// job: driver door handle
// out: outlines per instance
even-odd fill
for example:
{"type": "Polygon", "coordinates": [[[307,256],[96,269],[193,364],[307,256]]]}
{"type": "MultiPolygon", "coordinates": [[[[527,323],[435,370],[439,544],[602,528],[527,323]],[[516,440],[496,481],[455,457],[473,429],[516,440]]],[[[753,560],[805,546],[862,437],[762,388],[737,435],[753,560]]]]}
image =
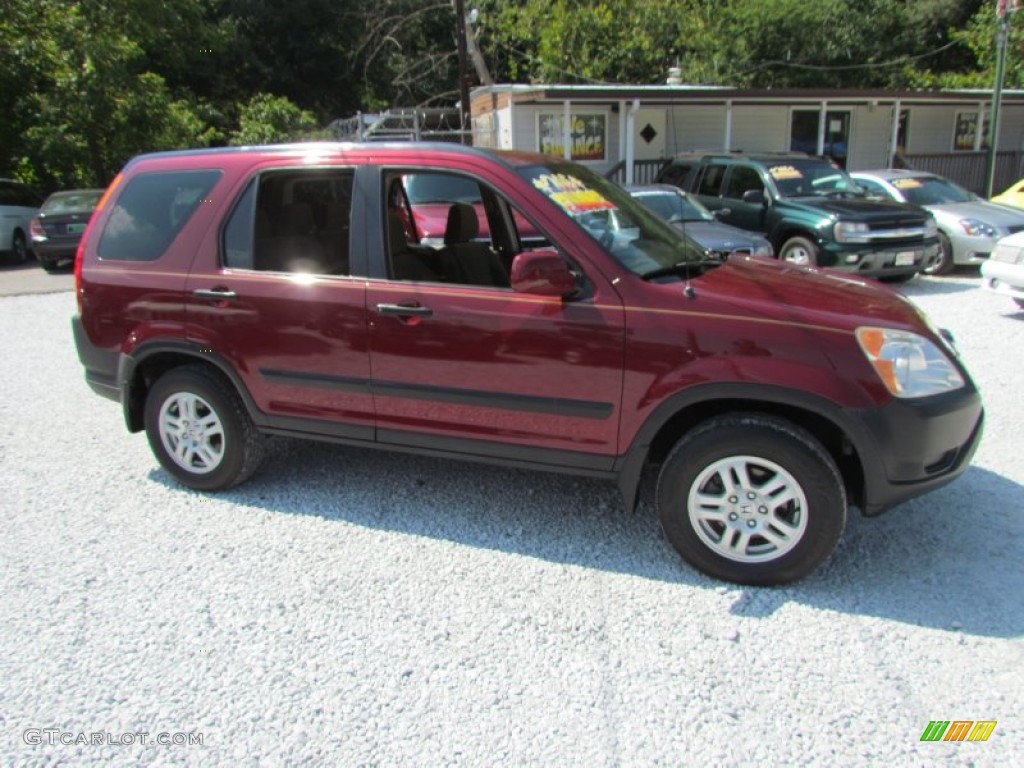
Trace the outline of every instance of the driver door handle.
{"type": "Polygon", "coordinates": [[[402,317],[430,317],[434,314],[431,308],[415,304],[384,304],[380,303],[376,305],[376,310],[379,314],[384,315],[402,317]]]}

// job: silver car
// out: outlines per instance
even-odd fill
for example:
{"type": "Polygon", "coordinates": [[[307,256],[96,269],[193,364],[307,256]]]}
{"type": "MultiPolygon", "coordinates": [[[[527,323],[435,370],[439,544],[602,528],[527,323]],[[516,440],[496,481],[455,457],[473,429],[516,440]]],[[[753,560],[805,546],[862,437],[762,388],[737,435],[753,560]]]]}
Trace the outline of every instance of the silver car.
{"type": "Polygon", "coordinates": [[[1000,238],[1024,230],[1024,210],[986,201],[941,176],[919,171],[890,169],[854,172],[850,174],[871,196],[919,205],[933,214],[940,231],[941,252],[939,259],[923,271],[929,274],[946,274],[956,265],[977,265],[986,262],[1000,238]]]}
{"type": "Polygon", "coordinates": [[[985,289],[1008,296],[1013,299],[1019,308],[1024,309],[1024,232],[1002,239],[997,243],[992,256],[981,268],[982,284],[985,289]]]}

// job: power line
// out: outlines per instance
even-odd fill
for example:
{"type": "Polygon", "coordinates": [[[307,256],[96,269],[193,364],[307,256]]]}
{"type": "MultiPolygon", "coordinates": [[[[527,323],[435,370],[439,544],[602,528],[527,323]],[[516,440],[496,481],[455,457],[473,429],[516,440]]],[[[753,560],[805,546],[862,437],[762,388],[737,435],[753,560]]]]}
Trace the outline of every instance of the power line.
{"type": "Polygon", "coordinates": [[[773,66],[777,66],[818,71],[837,71],[880,68],[895,66],[909,62],[918,60],[936,55],[954,46],[959,45],[959,41],[952,41],[935,50],[914,56],[906,56],[886,62],[873,62],[845,65],[819,65],[773,60],[761,63],[741,71],[738,74],[773,66]]]}

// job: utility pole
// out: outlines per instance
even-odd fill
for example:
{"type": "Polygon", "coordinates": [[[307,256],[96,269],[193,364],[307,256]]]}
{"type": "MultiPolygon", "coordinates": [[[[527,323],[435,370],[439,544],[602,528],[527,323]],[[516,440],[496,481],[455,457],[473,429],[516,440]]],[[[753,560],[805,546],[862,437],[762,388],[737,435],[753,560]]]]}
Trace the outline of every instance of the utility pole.
{"type": "Polygon", "coordinates": [[[466,17],[464,0],[454,0],[457,28],[458,73],[460,102],[460,109],[462,136],[462,143],[467,143],[467,132],[470,127],[470,108],[467,67],[468,63],[466,17]]]}
{"type": "Polygon", "coordinates": [[[1017,9],[1015,0],[997,0],[997,14],[999,21],[999,25],[997,33],[997,66],[993,94],[986,160],[985,193],[986,198],[992,197],[994,184],[1000,111],[1005,73],[1010,14],[1017,9]]]}

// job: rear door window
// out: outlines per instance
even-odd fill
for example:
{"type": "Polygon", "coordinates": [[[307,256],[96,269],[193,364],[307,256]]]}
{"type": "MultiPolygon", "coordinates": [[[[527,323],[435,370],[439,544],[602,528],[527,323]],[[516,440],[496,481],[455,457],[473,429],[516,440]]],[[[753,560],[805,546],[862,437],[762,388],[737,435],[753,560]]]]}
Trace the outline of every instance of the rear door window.
{"type": "Polygon", "coordinates": [[[354,170],[346,168],[311,168],[268,171],[251,181],[237,203],[222,233],[222,250],[224,265],[230,268],[277,272],[328,275],[349,275],[350,232],[354,170]]]}
{"type": "Polygon", "coordinates": [[[114,205],[99,242],[98,253],[102,260],[151,261],[160,258],[200,205],[208,199],[208,194],[222,174],[217,170],[142,173],[130,180],[114,205]]]}
{"type": "Polygon", "coordinates": [[[716,197],[720,195],[724,175],[728,166],[724,164],[710,164],[705,169],[701,178],[697,194],[716,197]]]}

